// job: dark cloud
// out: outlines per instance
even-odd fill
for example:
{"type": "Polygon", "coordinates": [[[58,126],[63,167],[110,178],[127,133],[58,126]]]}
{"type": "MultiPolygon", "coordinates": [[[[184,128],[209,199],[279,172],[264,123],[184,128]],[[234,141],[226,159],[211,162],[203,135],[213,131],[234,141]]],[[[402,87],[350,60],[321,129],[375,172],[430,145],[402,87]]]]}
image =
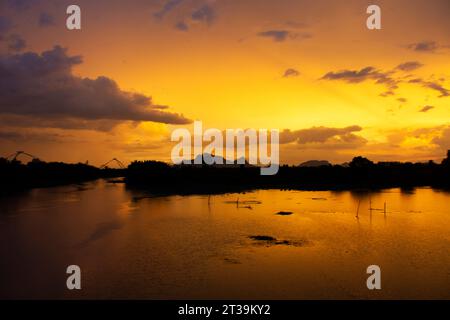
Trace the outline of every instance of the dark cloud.
{"type": "Polygon", "coordinates": [[[12,51],[17,52],[21,51],[25,49],[27,45],[26,46],[26,41],[20,36],[16,34],[14,34],[7,37],[8,47],[8,49],[12,51]]]}
{"type": "Polygon", "coordinates": [[[115,81],[103,76],[94,79],[77,77],[72,74],[72,67],[83,62],[81,56],[68,56],[66,49],[57,46],[40,54],[29,52],[21,54],[0,56],[0,113],[31,116],[51,119],[60,118],[71,118],[87,120],[150,121],[171,124],[184,124],[192,122],[182,115],[164,111],[160,106],[154,106],[151,97],[136,93],[121,90],[115,81]]]}
{"type": "Polygon", "coordinates": [[[415,83],[413,84],[419,83],[419,84],[425,81],[420,78],[415,78],[410,80],[409,79],[408,83],[415,83]]]}
{"type": "Polygon", "coordinates": [[[294,32],[287,30],[266,30],[268,31],[264,31],[257,34],[260,37],[269,38],[274,41],[277,42],[283,42],[287,40],[300,39],[304,39],[311,38],[311,34],[307,33],[300,33],[294,32]]]}
{"type": "Polygon", "coordinates": [[[4,16],[0,16],[0,36],[5,34],[11,30],[13,26],[12,22],[9,18],[4,16]]]}
{"type": "Polygon", "coordinates": [[[0,140],[13,141],[18,143],[35,142],[39,143],[58,142],[67,142],[67,138],[71,136],[62,134],[50,132],[34,131],[32,132],[26,131],[8,130],[0,129],[0,140]]]}
{"type": "Polygon", "coordinates": [[[284,144],[288,143],[295,142],[299,144],[316,143],[323,143],[331,138],[338,137],[341,139],[349,141],[354,139],[353,132],[358,132],[363,129],[359,126],[355,126],[357,125],[343,128],[316,127],[294,131],[287,129],[283,130],[280,134],[280,144],[284,144]]]}
{"type": "Polygon", "coordinates": [[[8,131],[0,130],[0,140],[20,140],[18,139],[22,138],[22,134],[18,133],[20,132],[12,131],[8,131]]]}
{"type": "Polygon", "coordinates": [[[258,33],[258,36],[263,37],[270,38],[274,41],[279,42],[285,41],[291,32],[284,30],[268,30],[270,31],[266,31],[258,33]]]}
{"type": "Polygon", "coordinates": [[[184,31],[185,32],[189,30],[189,26],[186,23],[181,21],[182,22],[178,22],[175,26],[176,29],[180,31],[184,31]]]}
{"type": "Polygon", "coordinates": [[[38,3],[38,0],[5,0],[6,4],[8,7],[13,9],[19,11],[25,10],[29,8],[34,4],[38,3]]]}
{"type": "Polygon", "coordinates": [[[169,106],[163,105],[153,105],[154,110],[155,109],[164,110],[169,109],[169,106]]]}
{"type": "Polygon", "coordinates": [[[440,83],[433,81],[427,81],[420,78],[415,78],[410,80],[409,79],[408,83],[417,84],[419,84],[426,88],[428,88],[436,91],[440,93],[440,98],[450,96],[450,90],[443,87],[440,83]]]}
{"type": "Polygon", "coordinates": [[[444,151],[449,150],[450,148],[450,126],[445,126],[441,131],[439,136],[435,137],[432,141],[433,143],[437,145],[444,151]]]}
{"type": "Polygon", "coordinates": [[[216,14],[214,9],[209,5],[205,4],[207,5],[204,5],[198,9],[197,9],[192,13],[191,17],[193,21],[201,22],[205,23],[209,25],[213,23],[216,18],[216,14]]]}
{"type": "Polygon", "coordinates": [[[305,146],[310,148],[314,147],[315,149],[334,150],[354,150],[367,144],[368,140],[358,135],[351,133],[346,134],[332,137],[322,144],[312,144],[305,146]]]}
{"type": "MultiPolygon", "coordinates": [[[[388,90],[379,95],[383,97],[386,97],[395,95],[395,90],[399,88],[399,84],[406,82],[406,79],[410,77],[410,74],[406,77],[400,77],[395,74],[396,70],[409,71],[416,69],[422,65],[420,62],[412,61],[398,65],[394,70],[386,71],[379,70],[371,66],[366,67],[359,70],[343,70],[335,72],[329,72],[322,77],[321,80],[338,80],[350,83],[360,83],[366,81],[375,81],[375,84],[381,84],[386,86],[388,90]]],[[[450,91],[444,87],[437,81],[429,81],[418,78],[415,78],[408,80],[407,83],[419,84],[426,88],[440,92],[440,97],[445,97],[450,96],[450,91]]]]}
{"type": "Polygon", "coordinates": [[[154,13],[154,17],[157,18],[161,19],[182,3],[185,0],[167,0],[162,7],[158,12],[154,13]]]}
{"type": "Polygon", "coordinates": [[[420,42],[414,43],[407,45],[407,48],[419,52],[426,52],[433,53],[437,51],[440,47],[437,42],[433,41],[422,41],[420,42]]]}
{"type": "Polygon", "coordinates": [[[287,78],[290,77],[296,77],[300,75],[300,72],[297,70],[292,68],[288,68],[290,69],[287,69],[284,73],[283,77],[287,78]]]}
{"type": "Polygon", "coordinates": [[[15,52],[23,51],[26,47],[26,41],[22,37],[17,34],[12,34],[8,33],[14,28],[13,22],[9,18],[4,16],[0,16],[0,41],[4,41],[5,44],[8,50],[15,52]]]}
{"type": "Polygon", "coordinates": [[[149,150],[157,150],[162,148],[166,146],[170,143],[170,137],[164,140],[156,141],[143,142],[138,140],[130,143],[126,143],[125,145],[121,146],[121,149],[126,152],[131,154],[141,154],[145,155],[148,154],[149,150]]]}
{"type": "Polygon", "coordinates": [[[380,94],[380,96],[385,97],[395,95],[394,91],[398,88],[399,80],[392,78],[393,71],[384,72],[379,70],[371,66],[369,66],[358,70],[343,70],[335,72],[329,72],[322,77],[321,80],[337,80],[344,81],[350,83],[359,83],[370,80],[375,81],[376,84],[381,84],[386,86],[388,90],[380,94]]]}
{"type": "Polygon", "coordinates": [[[164,18],[168,14],[178,8],[182,3],[186,2],[187,4],[183,9],[177,10],[178,22],[174,25],[175,29],[185,32],[189,30],[195,23],[209,25],[213,24],[216,19],[217,15],[214,7],[210,4],[204,4],[199,6],[198,2],[193,3],[182,0],[168,0],[158,12],[154,13],[154,17],[160,19],[164,18]]]}
{"type": "Polygon", "coordinates": [[[345,81],[351,83],[359,83],[371,79],[378,78],[380,73],[373,67],[369,66],[364,68],[360,70],[343,70],[336,72],[329,72],[320,79],[331,80],[340,80],[345,81]]]}
{"type": "Polygon", "coordinates": [[[40,27],[46,27],[55,25],[54,17],[48,13],[42,12],[39,17],[39,21],[38,22],[40,27]]]}
{"type": "Polygon", "coordinates": [[[318,151],[320,150],[328,152],[342,150],[354,150],[367,144],[368,141],[364,138],[354,133],[362,130],[362,128],[358,126],[349,126],[351,127],[341,128],[315,127],[296,131],[285,130],[280,133],[280,144],[286,144],[296,142],[290,146],[301,149],[302,151],[313,150],[318,151]]]}
{"type": "Polygon", "coordinates": [[[395,92],[393,90],[390,90],[386,91],[380,94],[381,97],[386,97],[395,95],[395,92]]]}
{"type": "Polygon", "coordinates": [[[450,96],[450,90],[444,88],[441,84],[434,82],[427,81],[429,82],[424,82],[423,85],[424,87],[437,91],[441,94],[439,97],[446,97],[450,96]]]}
{"type": "Polygon", "coordinates": [[[423,66],[423,64],[417,61],[410,61],[401,64],[396,67],[396,69],[403,71],[407,71],[407,72],[416,70],[417,69],[423,66]]]}
{"type": "Polygon", "coordinates": [[[429,111],[435,108],[433,107],[435,106],[426,105],[428,106],[425,106],[419,110],[419,112],[423,112],[424,113],[429,111]]]}
{"type": "Polygon", "coordinates": [[[103,131],[105,132],[110,131],[122,122],[118,120],[87,120],[78,118],[55,116],[54,117],[44,116],[8,114],[0,114],[0,124],[18,128],[53,128],[77,130],[88,130],[103,131]]]}

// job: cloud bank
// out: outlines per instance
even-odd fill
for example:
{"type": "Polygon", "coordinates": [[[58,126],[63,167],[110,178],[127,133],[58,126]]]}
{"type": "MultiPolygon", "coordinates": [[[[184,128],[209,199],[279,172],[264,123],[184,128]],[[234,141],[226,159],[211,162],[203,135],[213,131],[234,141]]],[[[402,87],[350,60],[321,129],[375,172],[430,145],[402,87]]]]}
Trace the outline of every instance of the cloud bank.
{"type": "Polygon", "coordinates": [[[161,106],[154,105],[151,97],[142,94],[121,90],[115,81],[103,75],[95,79],[78,77],[71,72],[74,66],[82,63],[82,56],[69,56],[64,48],[56,46],[52,49],[41,53],[27,52],[22,54],[6,55],[0,56],[0,113],[45,118],[73,118],[85,120],[148,121],[170,124],[186,124],[192,122],[182,115],[165,111],[161,106]]]}
{"type": "Polygon", "coordinates": [[[301,33],[295,32],[288,30],[283,30],[279,29],[281,30],[271,30],[263,31],[258,33],[257,36],[270,39],[275,42],[283,42],[289,40],[303,39],[307,39],[312,37],[311,34],[307,33],[301,33]]]}
{"type": "Polygon", "coordinates": [[[348,141],[346,142],[354,141],[357,136],[352,132],[357,132],[362,131],[362,127],[355,125],[342,128],[334,128],[319,126],[321,127],[315,127],[293,131],[289,129],[283,130],[280,134],[280,144],[285,144],[295,142],[300,145],[303,145],[311,143],[324,143],[332,139],[338,138],[343,141],[348,141]]]}
{"type": "Polygon", "coordinates": [[[367,81],[372,81],[376,84],[383,85],[388,89],[379,95],[385,97],[395,95],[395,90],[399,88],[399,85],[403,83],[416,84],[420,85],[424,88],[430,89],[436,91],[441,94],[437,97],[441,98],[450,96],[450,90],[444,87],[439,81],[445,81],[445,79],[441,79],[437,81],[430,76],[430,80],[425,80],[421,78],[414,78],[406,81],[406,77],[411,77],[412,75],[405,77],[399,74],[399,72],[408,72],[416,70],[422,67],[424,65],[417,61],[409,61],[398,65],[398,66],[391,70],[383,71],[371,66],[365,67],[359,70],[354,70],[346,69],[338,71],[332,71],[327,73],[319,79],[321,80],[336,81],[343,81],[349,83],[361,83],[367,81]]]}

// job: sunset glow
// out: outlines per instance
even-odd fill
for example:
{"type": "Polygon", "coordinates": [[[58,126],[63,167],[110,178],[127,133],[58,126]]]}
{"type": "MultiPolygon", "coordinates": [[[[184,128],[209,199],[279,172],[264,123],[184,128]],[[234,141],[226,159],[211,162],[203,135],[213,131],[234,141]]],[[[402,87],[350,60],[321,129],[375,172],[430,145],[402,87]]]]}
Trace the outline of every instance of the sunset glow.
{"type": "Polygon", "coordinates": [[[45,108],[33,112],[9,107],[7,98],[3,99],[0,106],[1,138],[0,151],[4,156],[22,148],[46,161],[59,160],[100,164],[115,156],[126,162],[136,159],[151,159],[169,161],[171,147],[170,132],[180,125],[191,128],[190,121],[200,120],[209,128],[271,128],[295,132],[309,130],[310,141],[293,141],[281,146],[280,155],[282,163],[296,164],[312,159],[342,163],[359,154],[376,161],[387,160],[413,161],[442,160],[450,144],[450,27],[448,17],[450,5],[447,0],[423,1],[376,1],[383,9],[383,30],[372,31],[365,28],[367,0],[346,1],[344,5],[336,1],[269,1],[263,0],[233,1],[178,1],[176,5],[164,7],[165,1],[128,1],[126,11],[117,1],[77,1],[82,9],[82,31],[69,31],[65,27],[67,1],[46,1],[20,6],[9,6],[6,0],[2,2],[2,66],[8,70],[19,66],[10,64],[13,55],[51,51],[57,45],[67,49],[62,55],[69,57],[80,56],[65,72],[79,78],[107,77],[117,83],[118,89],[152,97],[152,103],[166,120],[169,113],[183,115],[185,124],[178,124],[157,118],[153,121],[127,115],[116,119],[104,111],[100,115],[50,112],[45,108]],[[25,41],[25,46],[11,48],[10,35],[16,35],[25,41]],[[322,136],[320,128],[349,129],[322,136]]]}

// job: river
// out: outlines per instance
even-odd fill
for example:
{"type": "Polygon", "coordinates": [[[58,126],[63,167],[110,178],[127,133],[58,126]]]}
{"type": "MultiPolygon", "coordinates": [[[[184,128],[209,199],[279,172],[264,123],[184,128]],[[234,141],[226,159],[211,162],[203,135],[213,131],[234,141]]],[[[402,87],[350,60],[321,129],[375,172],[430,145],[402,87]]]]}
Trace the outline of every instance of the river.
{"type": "Polygon", "coordinates": [[[128,190],[124,184],[99,180],[83,184],[33,190],[0,199],[0,298],[14,299],[18,298],[37,299],[47,298],[126,299],[381,299],[450,298],[450,193],[428,188],[409,190],[392,189],[376,192],[263,190],[245,193],[204,196],[152,196],[143,192],[128,190]],[[82,289],[70,291],[66,287],[66,267],[77,264],[81,269],[82,289]],[[368,290],[366,268],[377,264],[381,269],[382,290],[368,290]],[[261,241],[257,236],[273,237],[273,241],[261,241]]]}

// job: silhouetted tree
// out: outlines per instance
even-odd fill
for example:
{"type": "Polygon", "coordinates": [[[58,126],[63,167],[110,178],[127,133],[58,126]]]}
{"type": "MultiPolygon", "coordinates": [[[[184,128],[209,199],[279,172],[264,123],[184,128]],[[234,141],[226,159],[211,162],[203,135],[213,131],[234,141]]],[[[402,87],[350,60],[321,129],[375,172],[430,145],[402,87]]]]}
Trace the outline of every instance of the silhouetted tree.
{"type": "Polygon", "coordinates": [[[366,158],[359,156],[354,158],[353,159],[349,165],[352,168],[366,168],[371,167],[375,164],[373,162],[366,158]]]}
{"type": "Polygon", "coordinates": [[[447,158],[442,161],[442,165],[450,167],[450,150],[448,150],[447,153],[447,158]]]}

